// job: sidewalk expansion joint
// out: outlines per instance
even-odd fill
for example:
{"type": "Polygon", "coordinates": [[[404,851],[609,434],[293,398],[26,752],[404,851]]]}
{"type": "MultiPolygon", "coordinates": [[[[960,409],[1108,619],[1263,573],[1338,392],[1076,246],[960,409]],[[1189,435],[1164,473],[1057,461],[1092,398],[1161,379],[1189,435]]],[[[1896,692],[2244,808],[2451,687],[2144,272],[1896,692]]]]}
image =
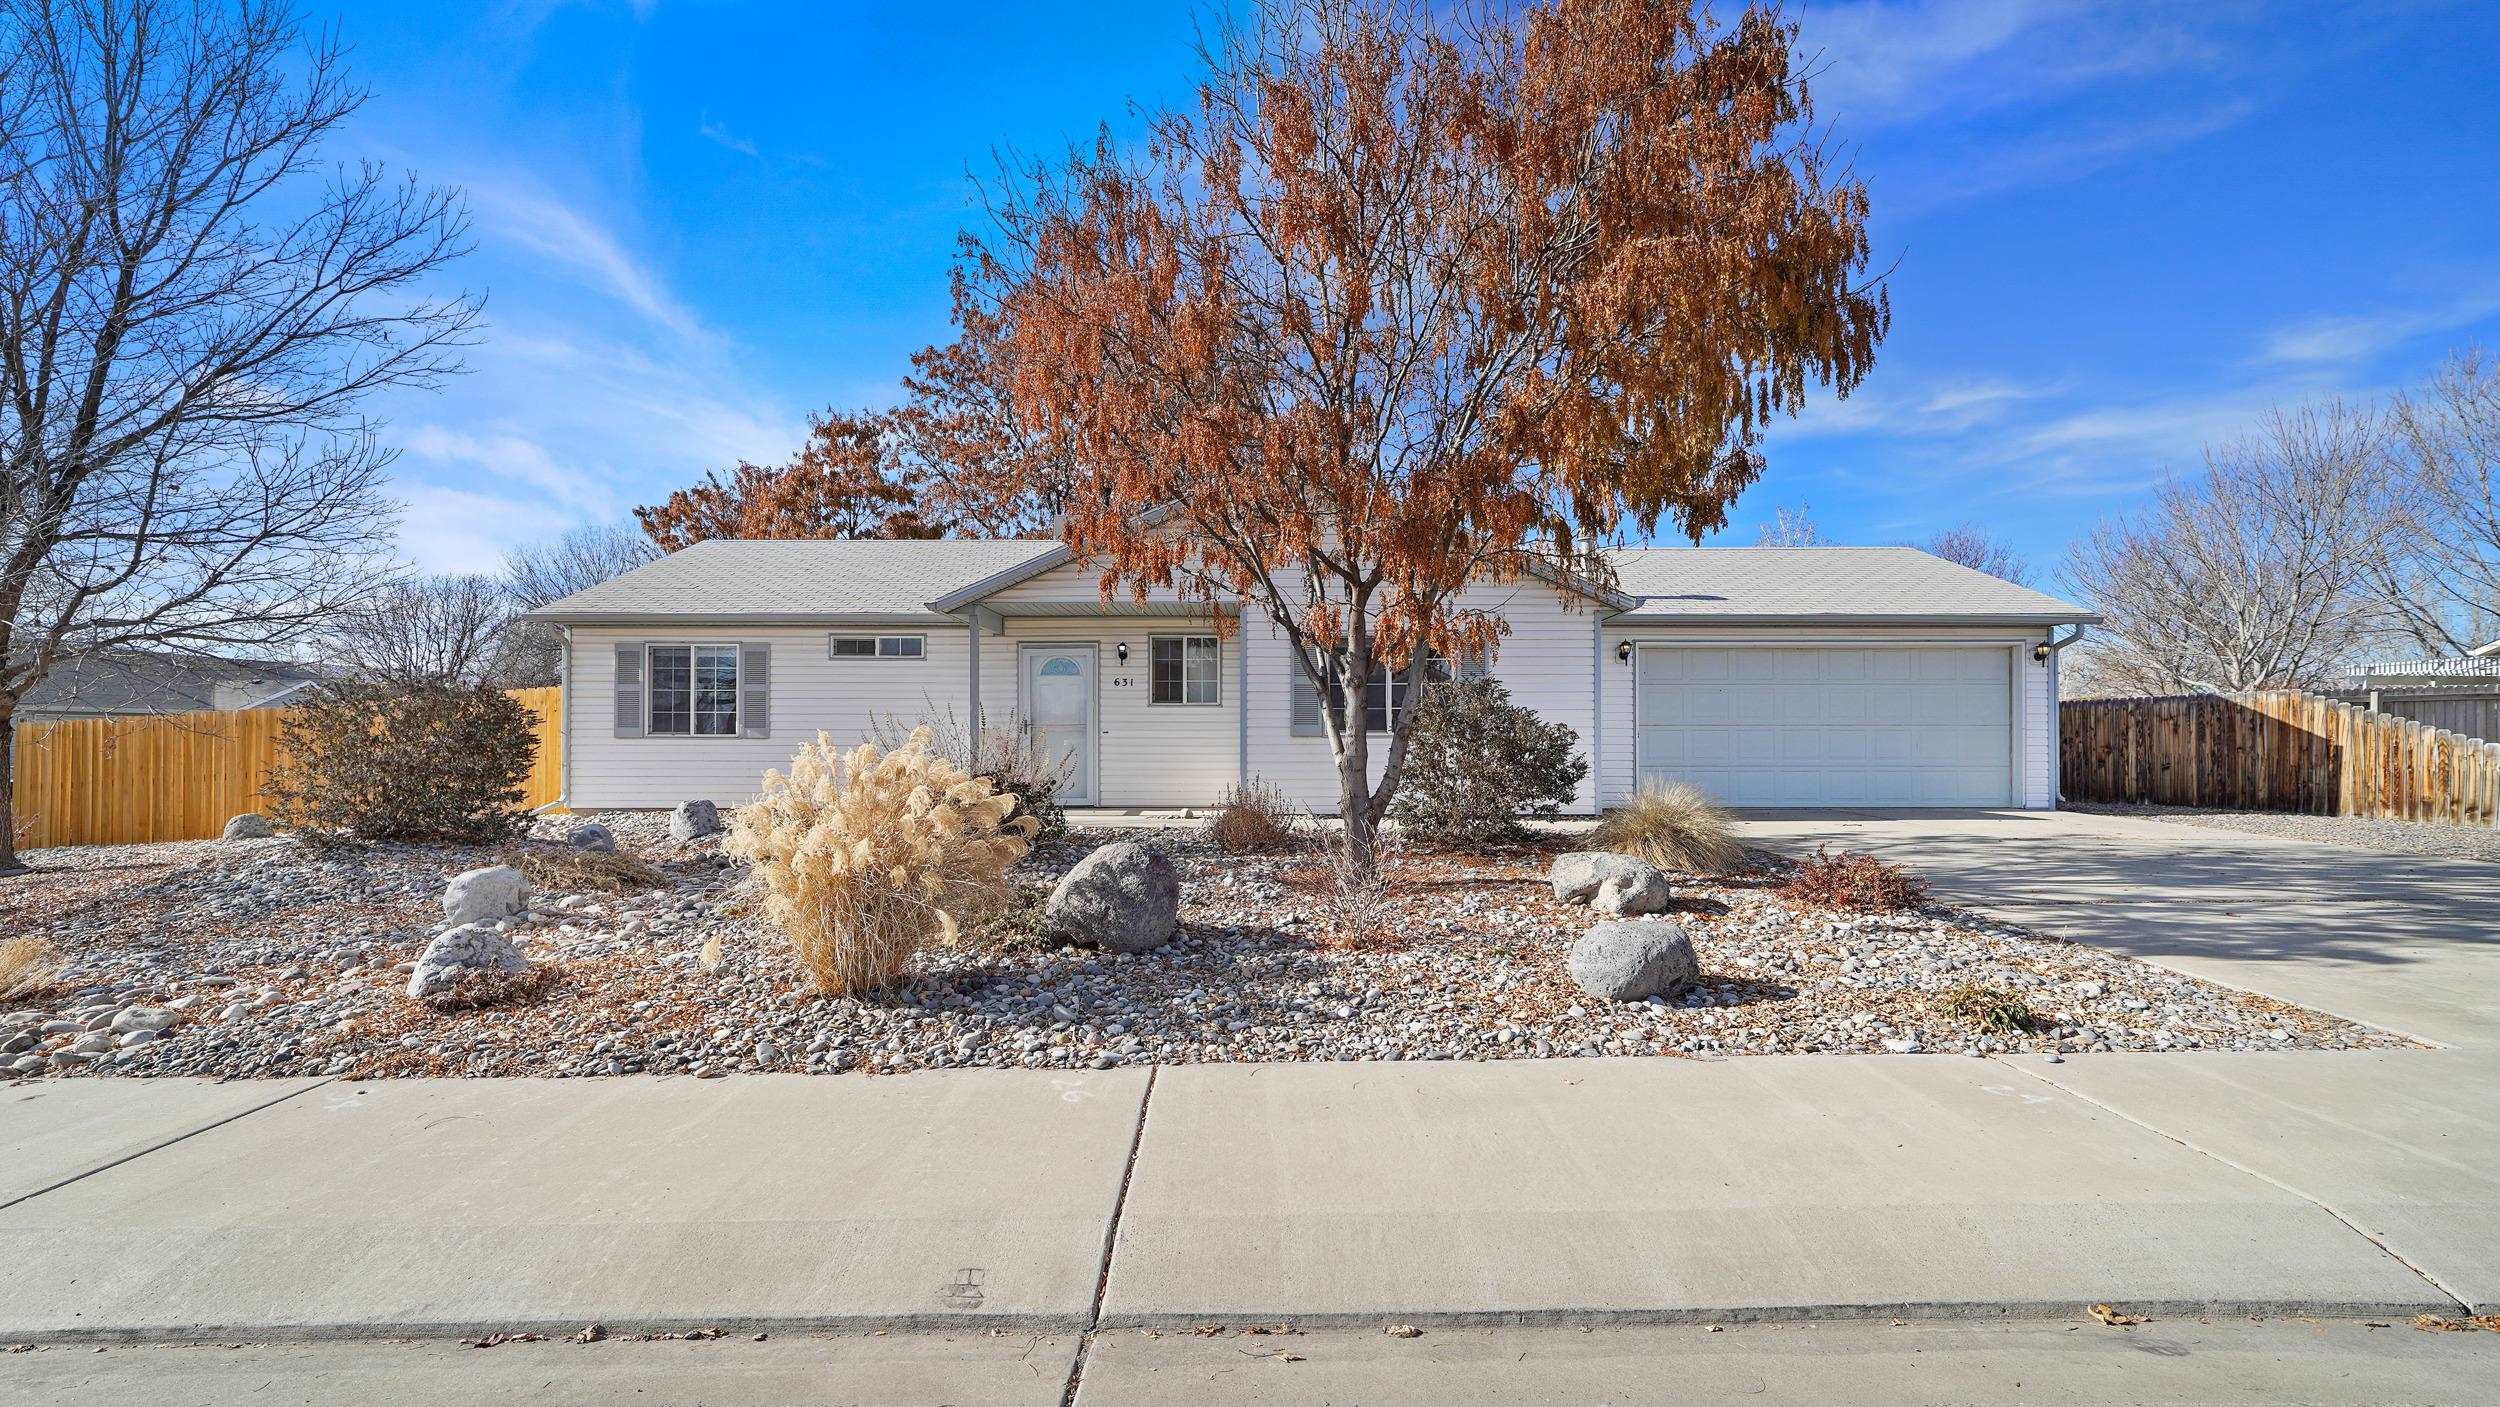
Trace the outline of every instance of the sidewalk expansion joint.
{"type": "Polygon", "coordinates": [[[95,1167],[90,1168],[33,1191],[0,1203],[0,1210],[7,1209],[98,1174],[262,1111],[333,1082],[333,1078],[325,1077],[199,1127],[191,1129],[95,1167]]]}
{"type": "Polygon", "coordinates": [[[1149,1065],[1130,1144],[1099,1258],[1097,1281],[1061,1399],[1062,1407],[1073,1407],[1079,1392],[1090,1351],[1101,1321],[1114,1254],[1128,1196],[1140,1150],[1160,1065],[1149,1065]]]}
{"type": "Polygon", "coordinates": [[[2457,1306],[2460,1312],[2471,1314],[2471,1303],[2429,1271],[2405,1257],[2383,1239],[2360,1226],[2333,1205],[2310,1192],[2137,1117],[2032,1068],[1998,1057],[1989,1058],[2186,1150],[2255,1179],[2315,1206],[2389,1257],[2457,1306]]]}

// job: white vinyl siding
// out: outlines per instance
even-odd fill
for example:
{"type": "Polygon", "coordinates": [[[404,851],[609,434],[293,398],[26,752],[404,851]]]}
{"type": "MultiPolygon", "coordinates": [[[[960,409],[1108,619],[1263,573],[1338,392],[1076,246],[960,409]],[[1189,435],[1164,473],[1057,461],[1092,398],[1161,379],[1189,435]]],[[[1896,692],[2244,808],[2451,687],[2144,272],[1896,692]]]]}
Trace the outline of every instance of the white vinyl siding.
{"type": "Polygon", "coordinates": [[[1169,617],[1010,618],[1005,636],[984,634],[981,643],[981,699],[985,727],[1013,726],[1019,703],[1019,644],[1037,642],[1097,645],[1097,776],[1101,791],[1097,805],[1114,808],[1204,806],[1218,802],[1238,778],[1239,636],[1224,640],[1219,648],[1221,680],[1216,704],[1178,707],[1152,704],[1150,640],[1157,635],[1206,634],[1205,628],[1189,629],[1187,621],[1169,617]],[[1125,663],[1116,654],[1121,642],[1131,649],[1125,663]]]}
{"type": "Polygon", "coordinates": [[[821,729],[845,746],[864,740],[871,716],[891,714],[913,723],[952,711],[957,720],[969,718],[969,674],[962,629],[937,626],[911,632],[927,639],[926,659],[828,659],[825,629],[748,627],[677,637],[692,644],[732,635],[744,647],[745,721],[738,737],[618,736],[613,724],[618,643],[675,643],[648,627],[574,627],[567,678],[566,741],[571,805],[576,809],[668,807],[695,798],[732,806],[752,799],[766,769],[786,770],[795,751],[821,729]],[[770,734],[758,737],[754,728],[769,719],[770,734]]]}
{"type": "MultiPolygon", "coordinates": [[[[1541,580],[1529,579],[1505,585],[1472,588],[1461,598],[1466,605],[1497,611],[1509,625],[1486,672],[1506,686],[1514,702],[1573,729],[1583,758],[1593,751],[1591,651],[1595,626],[1594,603],[1578,601],[1569,609],[1562,593],[1541,580]]],[[[1249,775],[1275,784],[1299,804],[1324,815],[1340,809],[1336,767],[1326,735],[1296,735],[1291,727],[1292,649],[1274,625],[1256,614],[1241,635],[1248,653],[1249,723],[1249,775]]],[[[1594,772],[1566,810],[1586,815],[1594,806],[1594,772]]],[[[1374,735],[1369,755],[1375,784],[1387,751],[1388,737],[1374,735]]]]}
{"type": "MultiPolygon", "coordinates": [[[[1868,648],[1944,648],[1960,652],[1969,669],[1983,655],[2000,691],[2010,669],[2012,718],[1999,711],[1992,726],[2004,729],[2006,738],[1979,760],[1958,765],[2011,773],[2008,784],[1991,787],[1989,801],[1801,801],[1786,804],[1938,805],[1977,804],[2045,809],[2056,804],[2053,752],[2056,723],[2053,671],[2030,658],[2044,631],[1995,628],[1813,627],[1707,629],[1608,625],[1602,636],[1600,687],[1605,721],[1600,783],[1607,805],[1617,804],[1637,786],[1642,741],[1637,686],[1643,675],[1639,644],[1724,647],[1776,651],[1834,647],[1863,654],[1868,648]],[[1635,646],[1633,662],[1618,661],[1617,648],[1628,642],[1635,646]],[[2016,761],[2007,766],[2007,747],[2016,761]]],[[[1804,738],[1746,740],[1753,747],[1875,749],[1880,744],[1862,732],[1851,737],[1845,730],[1828,745],[1804,738]]],[[[1978,797],[1980,782],[1970,778],[1929,788],[1929,795],[1951,789],[1961,796],[1978,797]]],[[[1837,708],[1827,689],[1790,708],[1837,708]]],[[[1787,667],[1808,671],[1815,666],[1800,661],[1787,667]]],[[[1751,782],[1738,791],[1754,796],[1751,782]]]]}

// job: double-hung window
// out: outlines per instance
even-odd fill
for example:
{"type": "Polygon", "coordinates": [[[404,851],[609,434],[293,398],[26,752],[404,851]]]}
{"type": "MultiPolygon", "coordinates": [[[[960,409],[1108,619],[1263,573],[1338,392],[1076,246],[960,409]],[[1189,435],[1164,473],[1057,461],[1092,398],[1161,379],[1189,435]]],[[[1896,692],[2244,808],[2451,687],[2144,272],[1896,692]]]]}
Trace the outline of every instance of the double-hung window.
{"type": "Polygon", "coordinates": [[[1221,657],[1219,640],[1214,636],[1168,637],[1160,636],[1151,638],[1151,703],[1211,705],[1220,704],[1221,657]]]}
{"type": "MultiPolygon", "coordinates": [[[[1365,697],[1365,730],[1371,733],[1389,732],[1393,708],[1404,706],[1409,684],[1403,669],[1393,676],[1385,663],[1377,662],[1372,666],[1365,697]]],[[[1445,682],[1454,677],[1448,663],[1438,652],[1427,653],[1422,674],[1422,683],[1445,682]]],[[[1333,690],[1332,706],[1341,718],[1344,705],[1343,689],[1333,690]]]]}
{"type": "Polygon", "coordinates": [[[739,651],[735,645],[653,645],[648,648],[649,706],[648,733],[652,735],[709,736],[736,736],[739,731],[739,651]]]}

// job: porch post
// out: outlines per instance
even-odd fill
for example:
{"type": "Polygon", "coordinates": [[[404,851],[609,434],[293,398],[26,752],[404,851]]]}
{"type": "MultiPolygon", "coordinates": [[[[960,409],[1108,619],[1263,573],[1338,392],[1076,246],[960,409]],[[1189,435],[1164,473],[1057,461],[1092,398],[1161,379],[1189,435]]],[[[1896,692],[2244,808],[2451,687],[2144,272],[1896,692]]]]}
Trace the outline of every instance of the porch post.
{"type": "Polygon", "coordinates": [[[972,755],[977,758],[980,752],[982,731],[981,674],[980,650],[982,634],[976,611],[968,611],[964,617],[968,640],[968,704],[970,716],[967,725],[972,755]]]}

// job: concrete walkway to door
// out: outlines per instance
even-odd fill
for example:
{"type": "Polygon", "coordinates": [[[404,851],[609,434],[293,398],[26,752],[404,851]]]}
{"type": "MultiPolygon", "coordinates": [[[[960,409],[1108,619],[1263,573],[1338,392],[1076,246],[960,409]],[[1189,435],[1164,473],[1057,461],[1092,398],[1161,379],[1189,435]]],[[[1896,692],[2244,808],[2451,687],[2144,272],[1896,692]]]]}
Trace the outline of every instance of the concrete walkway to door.
{"type": "Polygon", "coordinates": [[[2398,855],[2133,818],[2066,811],[1870,811],[1746,812],[1748,837],[1795,855],[1822,844],[1877,853],[1927,877],[1945,899],[2060,937],[2114,949],[2176,970],[2442,1044],[2500,1051],[2500,867],[2479,861],[2398,855]]]}

